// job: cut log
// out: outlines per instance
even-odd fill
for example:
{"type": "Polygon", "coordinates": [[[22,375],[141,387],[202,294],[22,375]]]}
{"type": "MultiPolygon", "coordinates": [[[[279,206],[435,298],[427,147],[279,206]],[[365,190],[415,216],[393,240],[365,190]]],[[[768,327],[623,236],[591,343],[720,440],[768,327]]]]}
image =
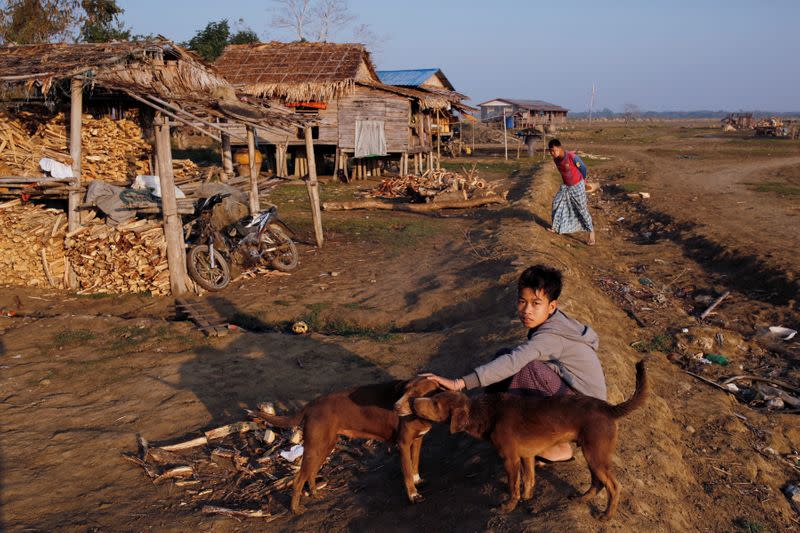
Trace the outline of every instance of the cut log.
{"type": "Polygon", "coordinates": [[[481,198],[476,198],[465,200],[455,200],[420,204],[400,203],[396,203],[369,199],[341,202],[327,202],[323,203],[323,209],[327,211],[354,210],[364,209],[387,210],[405,211],[412,212],[430,212],[445,209],[465,209],[494,204],[499,204],[503,205],[508,203],[506,199],[498,195],[488,195],[481,198]]]}

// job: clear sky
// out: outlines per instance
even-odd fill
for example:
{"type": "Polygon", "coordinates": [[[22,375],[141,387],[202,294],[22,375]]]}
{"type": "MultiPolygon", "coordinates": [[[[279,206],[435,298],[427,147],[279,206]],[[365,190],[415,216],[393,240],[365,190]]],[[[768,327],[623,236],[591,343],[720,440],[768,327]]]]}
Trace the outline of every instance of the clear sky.
{"type": "MultiPolygon", "coordinates": [[[[379,69],[440,67],[459,91],[469,95],[474,103],[497,97],[543,99],[579,111],[587,110],[592,83],[597,85],[596,109],[607,107],[619,111],[628,103],[645,110],[695,110],[702,109],[800,111],[800,0],[597,0],[593,1],[489,0],[348,0],[351,11],[379,37],[381,43],[373,58],[379,69]]],[[[161,34],[177,41],[187,40],[209,22],[227,18],[232,25],[240,18],[264,40],[286,40],[288,36],[270,27],[272,2],[265,0],[121,0],[124,22],[138,34],[161,34]]],[[[348,41],[349,32],[341,32],[335,40],[348,41]]]]}

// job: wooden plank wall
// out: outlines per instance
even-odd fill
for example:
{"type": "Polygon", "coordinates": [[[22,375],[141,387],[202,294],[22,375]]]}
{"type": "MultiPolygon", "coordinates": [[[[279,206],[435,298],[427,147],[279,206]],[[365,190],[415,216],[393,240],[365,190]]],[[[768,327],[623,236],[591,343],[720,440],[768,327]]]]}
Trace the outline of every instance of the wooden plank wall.
{"type": "Polygon", "coordinates": [[[355,88],[353,93],[339,100],[338,104],[339,114],[339,148],[346,151],[353,151],[355,144],[355,128],[356,120],[384,120],[385,126],[387,152],[400,153],[408,150],[409,144],[409,124],[410,102],[407,98],[361,86],[355,88]]]}

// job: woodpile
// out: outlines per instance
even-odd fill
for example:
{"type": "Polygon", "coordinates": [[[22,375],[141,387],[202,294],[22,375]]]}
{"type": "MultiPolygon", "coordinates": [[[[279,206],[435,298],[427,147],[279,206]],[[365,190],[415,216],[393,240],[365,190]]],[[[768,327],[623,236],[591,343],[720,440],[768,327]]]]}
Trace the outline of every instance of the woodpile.
{"type": "Polygon", "coordinates": [[[387,198],[399,198],[408,197],[415,201],[429,202],[434,201],[438,198],[446,200],[467,200],[477,193],[481,196],[490,191],[486,182],[480,178],[475,165],[469,170],[463,167],[461,172],[455,172],[443,169],[430,169],[420,176],[411,175],[394,177],[385,179],[374,189],[369,192],[369,196],[387,198]]]}
{"type": "Polygon", "coordinates": [[[159,221],[142,219],[114,227],[99,223],[82,227],[66,235],[64,243],[66,254],[77,276],[81,288],[78,293],[101,293],[105,292],[124,293],[149,292],[156,295],[170,294],[170,284],[166,250],[166,242],[162,226],[159,221]]]}
{"type": "MultiPolygon", "coordinates": [[[[90,115],[84,115],[81,133],[82,151],[81,172],[83,181],[99,180],[118,185],[128,185],[135,175],[148,173],[151,145],[142,138],[142,131],[137,123],[129,119],[94,118],[90,115]]],[[[21,112],[14,115],[0,112],[0,168],[3,174],[35,177],[43,175],[38,163],[41,157],[50,157],[70,166],[68,133],[64,113],[59,113],[45,122],[39,114],[21,112]]]]}
{"type": "MultiPolygon", "coordinates": [[[[269,427],[258,415],[259,411],[251,412],[252,421],[237,422],[207,431],[170,445],[155,446],[139,436],[137,453],[123,454],[124,458],[141,467],[153,484],[169,483],[175,488],[169,492],[204,514],[218,514],[239,519],[245,518],[258,519],[261,524],[288,515],[287,510],[272,498],[274,494],[289,492],[303,456],[292,458],[290,451],[302,453],[302,431],[297,429],[284,429],[269,427]]],[[[329,491],[345,490],[363,468],[359,461],[385,462],[373,440],[360,443],[337,443],[335,451],[327,460],[321,472],[327,481],[317,482],[317,488],[329,491]]],[[[262,410],[271,404],[262,404],[262,410]]]]}
{"type": "Polygon", "coordinates": [[[21,205],[18,199],[0,205],[0,283],[38,287],[67,288],[71,267],[79,285],[79,293],[110,293],[149,292],[159,295],[169,294],[170,288],[165,239],[160,222],[153,220],[140,220],[114,227],[108,226],[97,220],[70,233],[66,233],[67,221],[63,211],[30,204],[21,205]]]}
{"type": "Polygon", "coordinates": [[[0,205],[0,284],[31,286],[43,288],[52,287],[64,287],[65,257],[63,244],[67,221],[63,210],[45,208],[33,205],[20,205],[19,199],[0,205]]]}

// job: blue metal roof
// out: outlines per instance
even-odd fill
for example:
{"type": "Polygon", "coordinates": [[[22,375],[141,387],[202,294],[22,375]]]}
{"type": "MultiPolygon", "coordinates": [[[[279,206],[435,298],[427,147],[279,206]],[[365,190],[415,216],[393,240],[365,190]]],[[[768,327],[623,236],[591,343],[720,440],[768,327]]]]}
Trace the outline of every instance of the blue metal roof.
{"type": "Polygon", "coordinates": [[[437,73],[439,69],[432,69],[395,70],[381,70],[376,72],[381,82],[387,85],[418,87],[421,85],[433,75],[437,73]]]}

